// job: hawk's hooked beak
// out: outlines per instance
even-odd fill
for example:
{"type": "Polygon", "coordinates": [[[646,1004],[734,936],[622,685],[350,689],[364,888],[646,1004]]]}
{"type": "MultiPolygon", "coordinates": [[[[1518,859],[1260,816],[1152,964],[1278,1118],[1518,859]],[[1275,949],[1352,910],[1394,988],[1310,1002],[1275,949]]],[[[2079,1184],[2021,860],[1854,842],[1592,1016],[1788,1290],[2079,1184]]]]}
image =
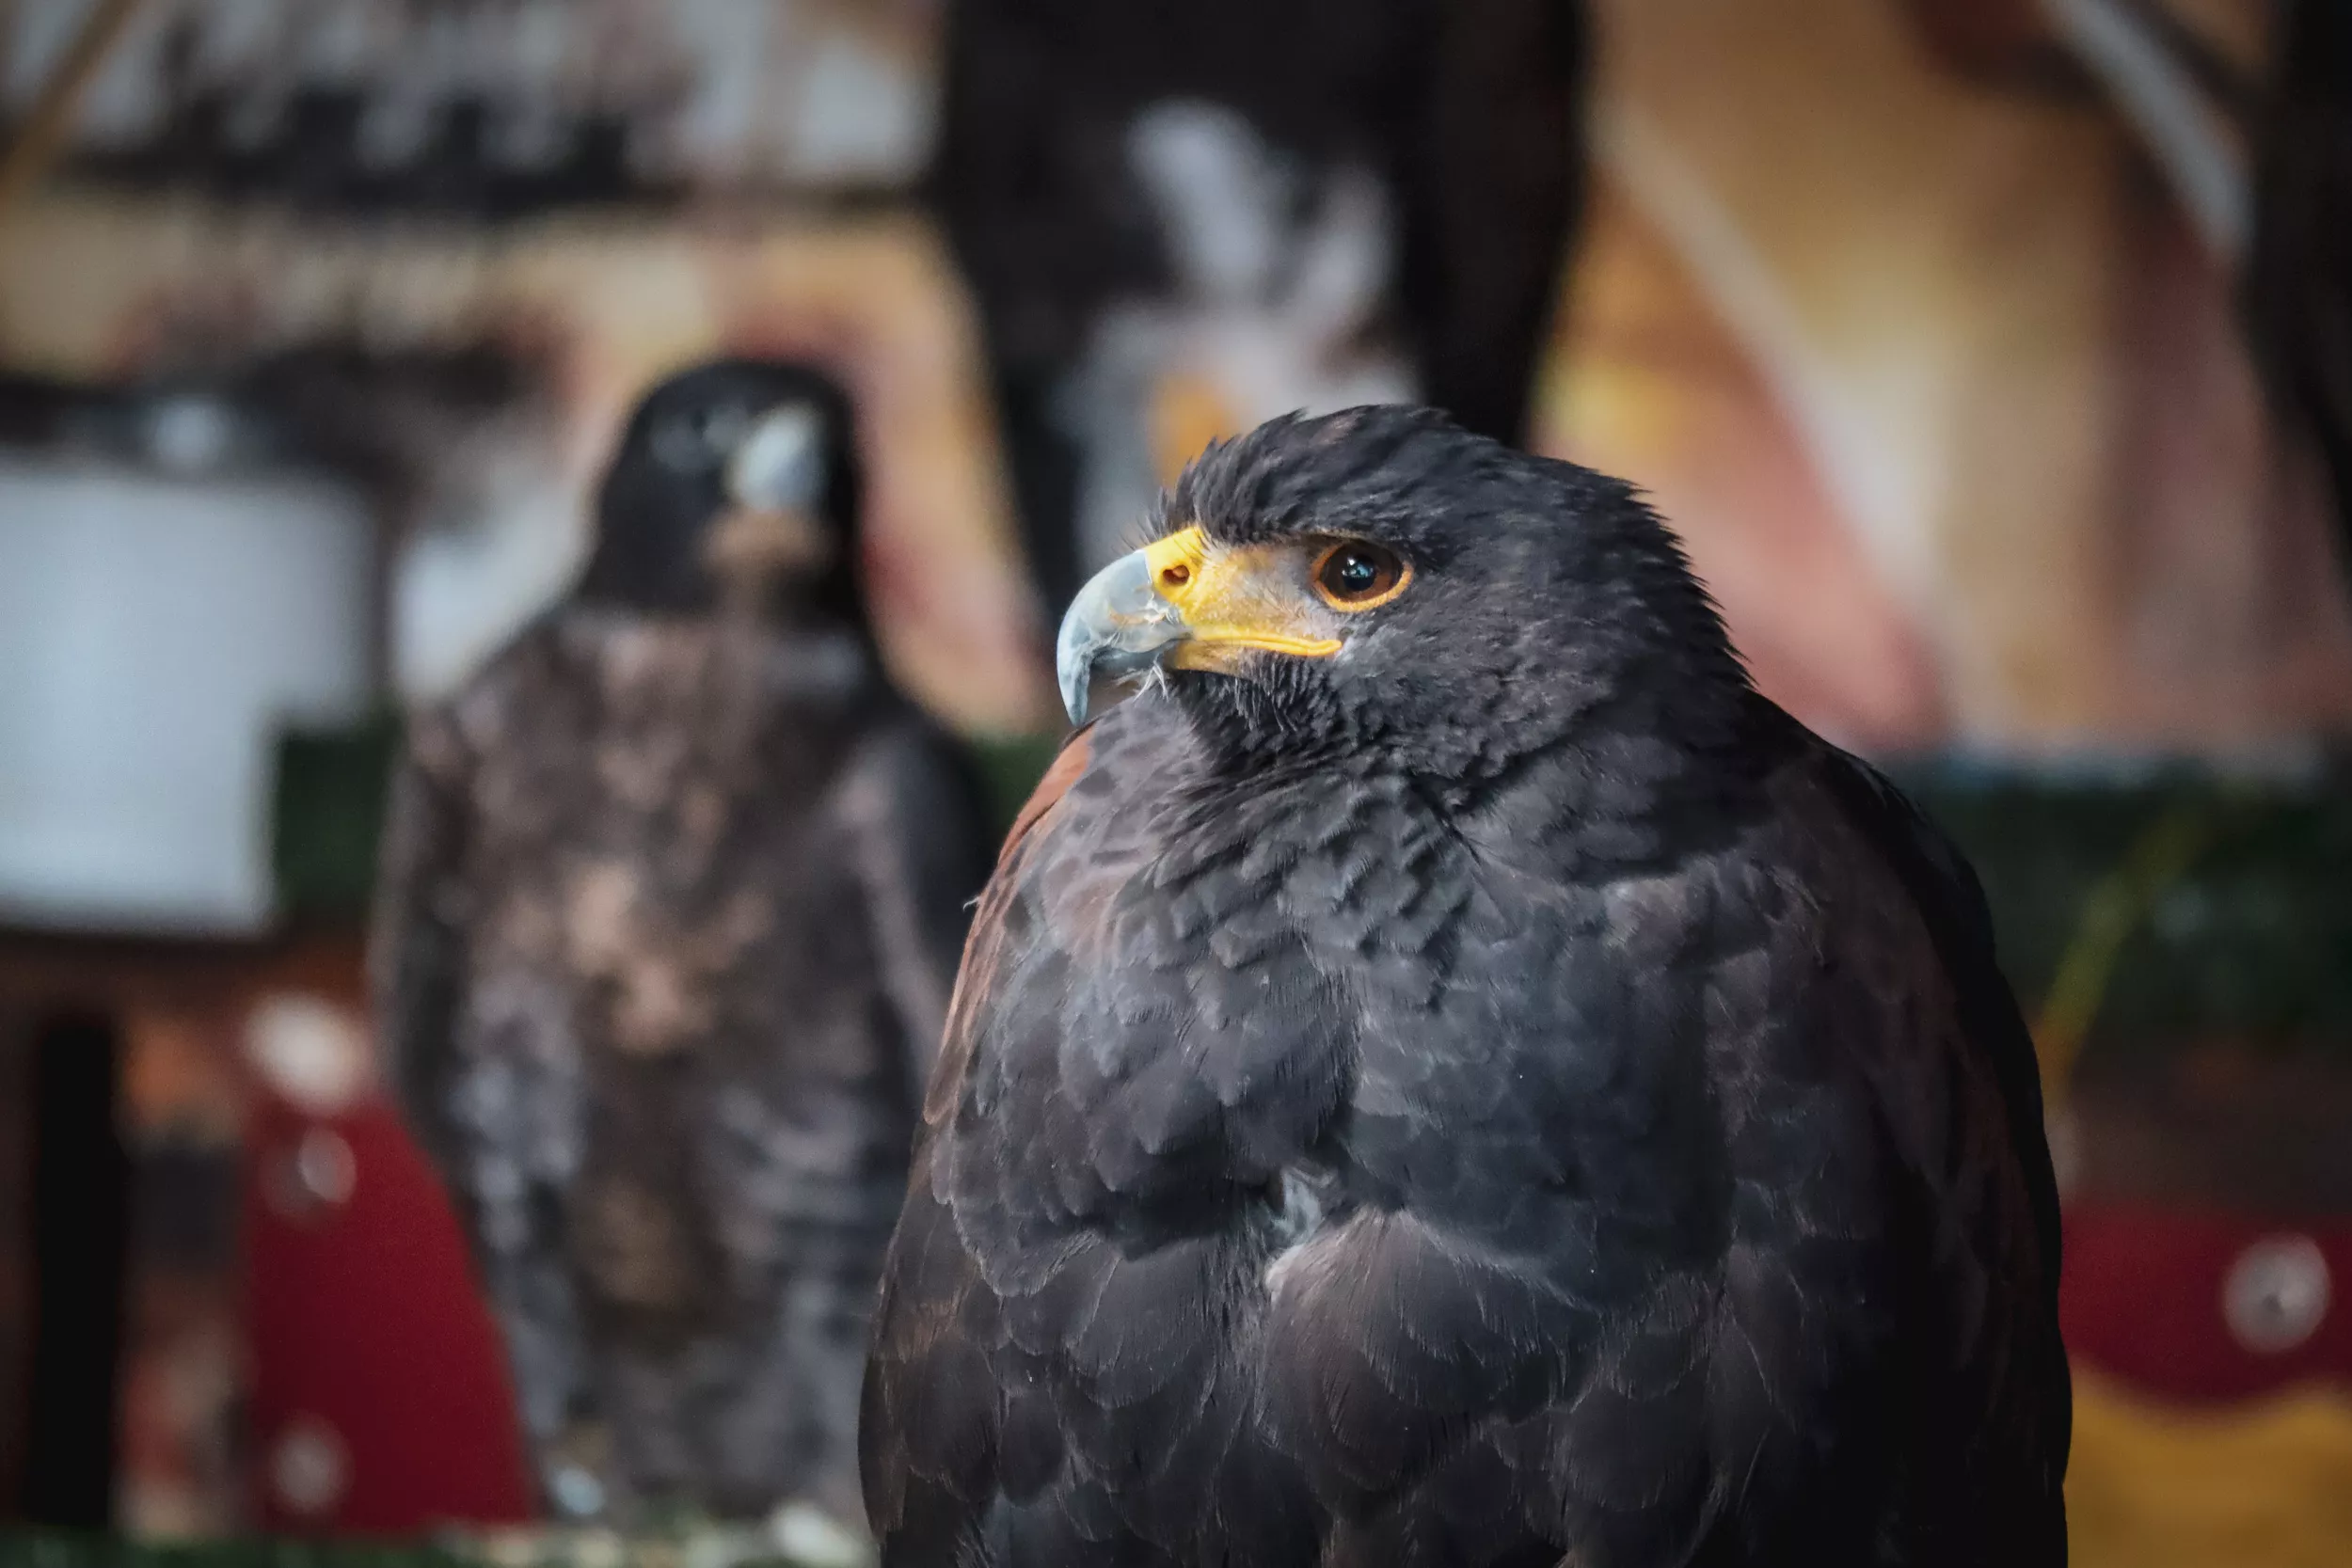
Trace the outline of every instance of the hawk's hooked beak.
{"type": "Polygon", "coordinates": [[[751,425],[732,452],[724,474],[728,497],[740,507],[772,511],[811,510],[819,504],[826,477],[821,415],[804,404],[787,404],[765,412],[751,425]]]}
{"type": "Polygon", "coordinates": [[[805,404],[788,404],[761,414],[736,447],[724,470],[724,489],[731,507],[713,528],[706,547],[712,564],[730,574],[758,577],[777,571],[807,570],[823,564],[831,547],[827,532],[817,520],[827,478],[821,415],[805,404]]]}
{"type": "Polygon", "coordinates": [[[1304,560],[1279,546],[1217,546],[1194,525],[1113,562],[1082,588],[1062,620],[1057,644],[1057,678],[1071,721],[1083,722],[1089,711],[1090,683],[1097,674],[1132,675],[1157,665],[1235,673],[1245,652],[1259,651],[1306,657],[1327,657],[1341,648],[1333,617],[1317,603],[1306,584],[1304,560]]]}

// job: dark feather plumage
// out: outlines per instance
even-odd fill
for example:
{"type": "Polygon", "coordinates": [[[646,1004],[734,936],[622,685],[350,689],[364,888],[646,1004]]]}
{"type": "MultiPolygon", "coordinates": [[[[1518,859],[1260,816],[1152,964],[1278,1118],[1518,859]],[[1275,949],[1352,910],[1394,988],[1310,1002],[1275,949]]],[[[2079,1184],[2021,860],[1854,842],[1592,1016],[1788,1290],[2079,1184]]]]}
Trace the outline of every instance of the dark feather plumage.
{"type": "MultiPolygon", "coordinates": [[[[558,1506],[671,1501],[740,1514],[802,1497],[856,1517],[852,1433],[867,1311],[972,892],[986,867],[978,791],[956,748],[890,689],[858,618],[834,600],[849,546],[839,514],[828,563],[734,597],[708,576],[699,546],[722,502],[709,462],[650,463],[646,445],[663,415],[807,400],[809,377],[737,364],[658,390],[629,432],[606,487],[600,548],[584,593],[525,633],[452,701],[415,719],[394,796],[376,937],[382,1032],[399,1095],[460,1206],[510,1348],[525,1420],[558,1506]]],[[[819,400],[842,465],[849,433],[838,397],[819,400]]]]}
{"type": "Polygon", "coordinates": [[[869,1513],[889,1565],[2060,1563],[2069,1383],[2056,1322],[2057,1214],[2032,1054],[1965,864],[1888,784],[1755,694],[1669,533],[1622,485],[1567,465],[1525,457],[1411,410],[1273,424],[1204,458],[1172,494],[1168,516],[1230,544],[1368,538],[1403,554],[1415,579],[1327,660],[1257,655],[1239,675],[1177,670],[1073,738],[1002,855],[970,937],[881,1306],[861,1438],[869,1513]]]}

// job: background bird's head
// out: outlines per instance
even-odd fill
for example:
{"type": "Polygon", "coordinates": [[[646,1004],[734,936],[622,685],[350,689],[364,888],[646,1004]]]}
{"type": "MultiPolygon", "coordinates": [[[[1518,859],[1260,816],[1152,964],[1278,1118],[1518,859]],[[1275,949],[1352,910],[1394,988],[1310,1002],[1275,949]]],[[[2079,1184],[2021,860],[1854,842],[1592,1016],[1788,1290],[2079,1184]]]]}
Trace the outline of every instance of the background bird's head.
{"type": "Polygon", "coordinates": [[[842,387],[817,369],[787,362],[727,359],[691,369],[660,384],[637,405],[625,429],[597,497],[596,545],[579,591],[580,598],[656,612],[695,613],[730,606],[787,618],[864,625],[856,571],[859,482],[853,414],[842,387]]]}
{"type": "Polygon", "coordinates": [[[1285,417],[1202,454],[1164,499],[1157,540],[1109,565],[1078,594],[1061,626],[1057,662],[1073,720],[1083,719],[1095,677],[1164,673],[1172,695],[1228,760],[1244,766],[1375,752],[1401,768],[1454,780],[1491,776],[1526,753],[1596,726],[1702,744],[1738,720],[1747,681],[1712,605],[1669,531],[1626,484],[1570,464],[1531,456],[1465,432],[1433,410],[1381,405],[1314,419],[1285,417]]]}

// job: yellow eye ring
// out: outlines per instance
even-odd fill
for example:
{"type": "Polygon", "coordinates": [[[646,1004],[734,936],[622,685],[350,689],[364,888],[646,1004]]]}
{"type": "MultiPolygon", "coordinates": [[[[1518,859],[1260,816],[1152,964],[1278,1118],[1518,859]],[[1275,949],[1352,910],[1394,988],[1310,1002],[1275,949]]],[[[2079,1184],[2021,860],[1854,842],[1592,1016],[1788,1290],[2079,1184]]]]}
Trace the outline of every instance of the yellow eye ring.
{"type": "Polygon", "coordinates": [[[1333,543],[1316,558],[1311,576],[1317,595],[1332,609],[1352,612],[1367,610],[1392,601],[1411,582],[1411,566],[1388,548],[1358,539],[1333,543]]]}

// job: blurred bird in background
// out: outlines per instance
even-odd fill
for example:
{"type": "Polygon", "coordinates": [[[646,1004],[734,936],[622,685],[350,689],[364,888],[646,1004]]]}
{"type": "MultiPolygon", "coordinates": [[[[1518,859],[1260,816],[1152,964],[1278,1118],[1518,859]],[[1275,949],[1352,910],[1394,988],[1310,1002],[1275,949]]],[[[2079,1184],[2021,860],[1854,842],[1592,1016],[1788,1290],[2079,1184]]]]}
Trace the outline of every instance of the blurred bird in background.
{"type": "Polygon", "coordinates": [[[1469,429],[1517,443],[1584,183],[1581,112],[1591,47],[1583,0],[1214,0],[1179,7],[1104,7],[1087,0],[969,0],[950,8],[935,199],[979,309],[1031,562],[1049,603],[1058,609],[1089,573],[1123,548],[1120,532],[1202,443],[1291,410],[1417,400],[1443,407],[1469,429]]]}
{"type": "Polygon", "coordinates": [[[415,719],[394,792],[373,952],[384,1042],[408,1116],[456,1201],[506,1338],[521,1409],[552,1509],[571,1517],[640,1517],[649,1504],[748,1517],[796,1500],[856,1521],[853,1423],[869,1304],[967,914],[987,863],[984,809],[964,758],[886,679],[862,609],[857,566],[858,472],[850,404],[835,384],[805,368],[737,359],[691,370],[651,391],[628,422],[597,499],[594,552],[576,593],[516,639],[446,705],[415,719]]]}
{"type": "Polygon", "coordinates": [[[2058,1322],[2058,1216],[2032,1043],[1994,960],[1986,909],[1967,863],[1887,783],[1757,694],[1672,535],[1623,483],[1470,436],[1423,409],[1375,408],[1271,424],[1200,459],[1172,492],[1157,541],[1104,569],[1076,598],[1060,631],[1062,688],[1077,719],[1098,673],[1158,678],[1069,742],[1013,832],[977,917],[881,1302],[862,1437],[871,1521],[892,1568],[1101,1564],[2061,1564],[2071,1387],[2058,1322]]]}

